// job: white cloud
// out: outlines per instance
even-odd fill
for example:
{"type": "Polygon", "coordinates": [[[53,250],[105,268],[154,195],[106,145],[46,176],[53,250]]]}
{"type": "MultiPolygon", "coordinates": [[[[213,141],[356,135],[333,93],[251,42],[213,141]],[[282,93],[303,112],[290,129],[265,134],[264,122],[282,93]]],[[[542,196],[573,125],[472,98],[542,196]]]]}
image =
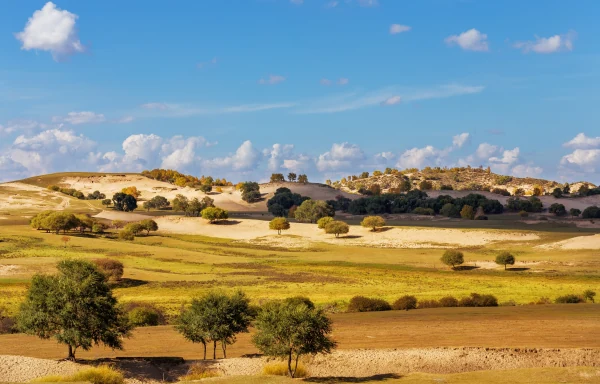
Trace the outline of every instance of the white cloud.
{"type": "Polygon", "coordinates": [[[332,84],[331,80],[330,80],[326,78],[322,78],[320,81],[320,84],[326,86],[330,86],[332,84]]]}
{"type": "Polygon", "coordinates": [[[453,137],[453,147],[457,148],[461,148],[470,141],[470,134],[468,133],[462,133],[453,137]]]}
{"type": "Polygon", "coordinates": [[[11,120],[5,125],[0,125],[0,135],[6,135],[22,131],[30,133],[40,129],[46,129],[48,126],[33,120],[11,120]]]}
{"type": "Polygon", "coordinates": [[[291,172],[304,172],[310,168],[310,164],[311,158],[305,155],[300,155],[293,159],[284,159],[281,167],[291,172]]]}
{"type": "Polygon", "coordinates": [[[358,0],[358,4],[362,7],[371,7],[378,6],[379,4],[378,0],[358,0]]]}
{"type": "Polygon", "coordinates": [[[82,111],[80,112],[69,112],[65,117],[57,116],[53,117],[52,121],[56,123],[68,123],[74,125],[96,123],[100,123],[106,121],[106,117],[102,114],[98,114],[94,112],[90,111],[82,111]]]}
{"type": "Polygon", "coordinates": [[[129,123],[135,120],[133,116],[124,116],[116,121],[119,123],[129,123]]]}
{"type": "Polygon", "coordinates": [[[324,7],[329,8],[334,8],[338,6],[339,4],[339,2],[337,1],[330,1],[324,5],[326,6],[324,7]]]}
{"type": "Polygon", "coordinates": [[[204,161],[204,166],[211,168],[226,168],[235,171],[250,171],[256,168],[260,161],[261,155],[252,145],[251,141],[247,140],[239,147],[233,155],[225,157],[216,158],[204,161]]]}
{"type": "Polygon", "coordinates": [[[380,159],[391,160],[395,158],[395,154],[392,152],[388,151],[386,152],[382,152],[375,155],[376,160],[377,159],[380,159]]]}
{"type": "Polygon", "coordinates": [[[84,47],[81,43],[77,34],[76,23],[78,16],[65,10],[58,9],[55,4],[51,2],[47,2],[41,10],[35,11],[32,17],[30,17],[23,31],[15,34],[15,37],[23,43],[21,49],[26,50],[36,50],[49,51],[55,60],[59,60],[66,55],[85,51],[84,47]]]}
{"type": "Polygon", "coordinates": [[[398,168],[422,168],[425,166],[437,165],[441,162],[444,152],[430,145],[422,148],[414,148],[407,150],[401,154],[396,165],[398,168]]]}
{"type": "Polygon", "coordinates": [[[269,157],[268,164],[268,169],[271,171],[275,171],[279,170],[282,165],[284,160],[292,156],[294,145],[288,144],[283,145],[277,143],[273,144],[272,148],[264,150],[264,155],[269,157]]]}
{"type": "Polygon", "coordinates": [[[257,112],[278,109],[284,109],[291,108],[297,104],[289,102],[281,102],[279,103],[247,104],[224,106],[200,106],[187,104],[148,103],[141,106],[144,109],[149,111],[137,114],[142,117],[155,117],[176,118],[203,115],[217,115],[222,114],[245,113],[257,112]]]}
{"type": "Polygon", "coordinates": [[[496,163],[510,165],[515,163],[518,159],[520,154],[520,150],[519,147],[517,147],[511,150],[504,150],[502,154],[502,157],[493,157],[489,158],[489,162],[496,163]]]}
{"type": "Polygon", "coordinates": [[[482,33],[476,29],[471,29],[458,35],[453,35],[446,38],[445,41],[449,46],[457,45],[464,50],[477,51],[489,51],[489,46],[487,40],[487,34],[482,33]]]}
{"type": "Polygon", "coordinates": [[[380,105],[392,105],[398,102],[398,97],[404,102],[422,101],[424,100],[445,98],[478,93],[483,92],[484,86],[472,86],[457,84],[448,84],[430,88],[410,88],[390,87],[366,93],[359,93],[355,92],[336,95],[300,104],[299,103],[295,113],[307,114],[322,113],[337,113],[380,105]]]}
{"type": "Polygon", "coordinates": [[[338,78],[337,84],[342,86],[345,85],[349,84],[349,79],[347,78],[340,78],[339,80],[338,78]]]}
{"type": "Polygon", "coordinates": [[[398,104],[400,103],[402,99],[401,96],[396,95],[388,98],[381,103],[381,105],[385,106],[389,106],[398,104]]]}
{"type": "Polygon", "coordinates": [[[525,164],[521,164],[512,168],[511,175],[513,175],[519,177],[536,177],[540,176],[543,171],[544,170],[540,167],[525,164]]]}
{"type": "Polygon", "coordinates": [[[141,105],[141,108],[148,109],[152,109],[165,110],[169,108],[168,104],[155,102],[149,102],[151,103],[146,103],[141,105]]]}
{"type": "Polygon", "coordinates": [[[201,159],[196,154],[196,149],[205,145],[206,145],[206,140],[202,137],[183,138],[183,136],[174,136],[169,141],[162,145],[161,152],[163,155],[161,166],[161,168],[168,169],[185,169],[191,165],[197,164],[201,159]]]}
{"type": "Polygon", "coordinates": [[[12,158],[8,156],[2,155],[0,158],[0,182],[10,181],[15,180],[21,179],[29,176],[27,169],[21,163],[15,162],[12,158]]]}
{"type": "Polygon", "coordinates": [[[481,143],[478,147],[475,153],[478,159],[488,159],[493,156],[495,155],[500,151],[500,147],[486,143],[481,143]]]}
{"type": "Polygon", "coordinates": [[[561,160],[560,165],[566,167],[575,168],[584,172],[589,172],[593,173],[600,169],[600,149],[576,149],[570,154],[564,156],[561,160]]]}
{"type": "Polygon", "coordinates": [[[268,78],[262,78],[259,80],[259,84],[263,84],[273,85],[278,84],[285,81],[287,79],[283,76],[279,75],[269,75],[268,78]]]}
{"type": "Polygon", "coordinates": [[[399,24],[392,24],[389,29],[389,33],[393,35],[401,33],[410,31],[412,27],[408,26],[399,24]]]}
{"type": "Polygon", "coordinates": [[[334,143],[329,151],[322,154],[316,159],[316,166],[319,171],[326,171],[348,169],[353,165],[355,161],[361,160],[364,158],[364,154],[360,147],[354,144],[345,143],[334,143]]]}
{"type": "Polygon", "coordinates": [[[521,49],[523,53],[527,53],[532,52],[542,54],[546,54],[573,50],[573,41],[576,36],[576,32],[572,31],[563,35],[556,35],[546,38],[536,36],[536,39],[532,41],[527,41],[517,42],[514,44],[514,48],[521,49]]]}
{"type": "Polygon", "coordinates": [[[564,143],[563,146],[568,148],[583,149],[587,149],[600,147],[600,137],[589,137],[584,134],[586,133],[578,133],[573,139],[568,142],[564,143]]]}

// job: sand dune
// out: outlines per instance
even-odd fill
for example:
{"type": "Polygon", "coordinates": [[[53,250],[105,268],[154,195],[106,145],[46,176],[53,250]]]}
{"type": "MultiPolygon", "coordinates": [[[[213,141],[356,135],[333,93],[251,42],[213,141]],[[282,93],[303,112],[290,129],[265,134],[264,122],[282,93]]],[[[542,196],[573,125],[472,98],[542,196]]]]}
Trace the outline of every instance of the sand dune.
{"type": "Polygon", "coordinates": [[[545,244],[537,247],[543,249],[568,249],[572,250],[587,249],[593,249],[597,250],[600,249],[600,233],[595,235],[587,236],[580,236],[565,240],[549,244],[545,244]]]}

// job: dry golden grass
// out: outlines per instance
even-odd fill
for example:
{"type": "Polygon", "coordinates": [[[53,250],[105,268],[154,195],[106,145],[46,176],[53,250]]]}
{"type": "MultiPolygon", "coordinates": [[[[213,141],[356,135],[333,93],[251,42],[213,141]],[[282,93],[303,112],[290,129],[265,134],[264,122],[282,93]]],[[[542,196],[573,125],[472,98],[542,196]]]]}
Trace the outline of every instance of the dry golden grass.
{"type": "MultiPolygon", "coordinates": [[[[271,363],[264,366],[262,372],[263,375],[272,376],[289,376],[288,368],[287,363],[283,362],[276,363],[271,363]]],[[[297,368],[296,367],[294,378],[305,378],[308,374],[307,370],[303,364],[299,362],[297,368]]],[[[292,369],[294,369],[294,365],[292,365],[292,369]]]]}
{"type": "Polygon", "coordinates": [[[107,365],[101,365],[97,367],[85,369],[72,375],[66,376],[51,375],[36,379],[34,382],[50,383],[73,382],[81,382],[95,384],[123,384],[125,381],[122,373],[107,365]]]}

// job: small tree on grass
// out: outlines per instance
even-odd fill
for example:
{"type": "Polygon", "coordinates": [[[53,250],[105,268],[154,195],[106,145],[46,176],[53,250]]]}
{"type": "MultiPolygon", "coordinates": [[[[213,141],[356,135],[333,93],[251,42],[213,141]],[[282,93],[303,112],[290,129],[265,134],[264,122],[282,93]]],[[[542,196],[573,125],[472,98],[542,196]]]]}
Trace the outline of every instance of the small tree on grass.
{"type": "Polygon", "coordinates": [[[382,217],[378,216],[367,216],[362,220],[361,225],[362,226],[366,228],[371,228],[372,232],[375,232],[377,229],[382,227],[386,225],[385,221],[382,217]]]}
{"type": "Polygon", "coordinates": [[[252,338],[254,345],[263,353],[269,356],[287,359],[288,374],[292,379],[295,375],[298,365],[298,361],[301,356],[309,354],[314,355],[321,353],[330,353],[337,345],[329,336],[332,331],[332,324],[330,319],[324,314],[323,310],[311,308],[307,305],[290,302],[270,302],[265,305],[258,314],[255,324],[257,331],[252,338]]]}
{"type": "Polygon", "coordinates": [[[111,226],[115,229],[119,229],[123,228],[126,224],[126,222],[122,220],[114,220],[111,222],[111,226]]]}
{"type": "Polygon", "coordinates": [[[45,339],[54,338],[59,342],[68,346],[68,359],[75,360],[76,349],[88,350],[94,345],[102,344],[113,349],[122,349],[122,338],[128,336],[131,328],[126,317],[119,308],[105,277],[92,263],[80,260],[66,260],[58,263],[58,275],[38,275],[34,276],[18,317],[18,327],[22,332],[45,339]]]}
{"type": "Polygon", "coordinates": [[[569,211],[570,215],[573,217],[579,217],[577,216],[581,215],[581,210],[576,208],[571,208],[569,211]]]}
{"type": "Polygon", "coordinates": [[[104,274],[108,282],[116,282],[120,281],[123,275],[124,271],[124,266],[120,261],[108,258],[98,259],[92,261],[96,266],[100,272],[104,274]]]}
{"type": "Polygon", "coordinates": [[[103,199],[102,201],[102,205],[108,207],[112,204],[112,200],[110,199],[103,199]]]}
{"type": "Polygon", "coordinates": [[[462,252],[455,250],[446,250],[440,260],[445,264],[452,267],[453,270],[457,265],[460,265],[464,263],[464,256],[462,252]]]}
{"type": "Polygon", "coordinates": [[[328,234],[334,234],[336,238],[338,238],[340,234],[347,234],[349,231],[349,226],[347,223],[340,221],[334,221],[336,220],[329,222],[325,227],[325,232],[328,234]]]}
{"type": "Polygon", "coordinates": [[[590,300],[593,304],[595,301],[596,292],[591,290],[587,290],[583,292],[583,297],[586,301],[590,300]]]}
{"type": "Polygon", "coordinates": [[[497,256],[495,260],[496,264],[500,265],[504,265],[505,271],[507,265],[514,265],[515,263],[515,257],[511,254],[508,252],[502,252],[497,256]]]}
{"type": "Polygon", "coordinates": [[[335,220],[329,216],[328,215],[317,220],[317,225],[319,229],[323,229],[331,222],[335,220]]]}
{"type": "Polygon", "coordinates": [[[158,231],[158,225],[154,220],[150,219],[143,219],[139,224],[141,225],[142,229],[146,231],[147,233],[148,236],[150,232],[151,231],[158,231]]]}
{"type": "Polygon", "coordinates": [[[475,213],[473,207],[469,205],[464,205],[461,211],[460,212],[461,217],[464,219],[473,220],[475,216],[475,213]]]}
{"type": "Polygon", "coordinates": [[[280,235],[282,230],[287,230],[290,228],[290,224],[285,217],[276,217],[269,222],[269,229],[278,231],[278,235],[279,233],[280,235]]]}
{"type": "Polygon", "coordinates": [[[129,230],[123,230],[118,233],[118,238],[119,240],[128,241],[132,241],[136,238],[135,237],[134,233],[129,230]]]}
{"type": "Polygon", "coordinates": [[[225,220],[228,219],[228,212],[220,208],[216,207],[207,207],[201,211],[201,215],[203,219],[207,220],[212,224],[217,222],[221,220],[225,220]]]}

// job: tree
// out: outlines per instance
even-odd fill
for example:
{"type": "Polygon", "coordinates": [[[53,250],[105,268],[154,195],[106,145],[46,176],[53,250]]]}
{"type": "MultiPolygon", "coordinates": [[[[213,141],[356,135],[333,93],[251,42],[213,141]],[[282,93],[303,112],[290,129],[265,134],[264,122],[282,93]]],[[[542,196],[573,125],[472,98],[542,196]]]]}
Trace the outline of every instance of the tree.
{"type": "Polygon", "coordinates": [[[266,355],[281,358],[287,358],[288,373],[291,378],[295,377],[299,358],[304,355],[315,355],[321,353],[328,354],[335,348],[337,344],[328,336],[332,331],[332,322],[325,314],[322,309],[311,308],[305,304],[300,304],[292,302],[270,302],[265,305],[259,313],[255,322],[256,332],[252,338],[253,343],[260,351],[266,355]]]}
{"type": "Polygon", "coordinates": [[[63,233],[79,226],[79,222],[74,214],[63,212],[52,212],[42,218],[40,225],[45,229],[49,231],[54,231],[57,235],[62,229],[63,233]]]}
{"type": "Polygon", "coordinates": [[[541,196],[543,194],[544,190],[540,185],[535,185],[537,186],[534,186],[532,193],[533,196],[541,196]]]}
{"type": "Polygon", "coordinates": [[[132,222],[134,223],[129,223],[125,226],[123,231],[121,232],[130,232],[135,236],[139,235],[145,228],[139,223],[137,222],[132,222]]]}
{"type": "Polygon", "coordinates": [[[121,220],[112,220],[111,222],[111,226],[116,229],[120,229],[124,227],[126,225],[125,221],[121,220]]]}
{"type": "Polygon", "coordinates": [[[596,295],[596,292],[588,289],[589,290],[584,291],[583,296],[583,297],[586,301],[590,300],[593,304],[595,301],[594,299],[596,295]]]}
{"type": "Polygon", "coordinates": [[[591,206],[586,208],[585,208],[581,214],[581,217],[585,219],[591,219],[600,218],[600,208],[597,206],[591,206]]]}
{"type": "Polygon", "coordinates": [[[208,207],[201,211],[202,218],[209,221],[212,224],[218,221],[228,219],[228,212],[220,208],[216,207],[208,207]]]}
{"type": "Polygon", "coordinates": [[[424,180],[419,183],[419,188],[421,191],[425,191],[430,190],[434,187],[433,186],[431,182],[426,180],[424,180]]]}
{"type": "Polygon", "coordinates": [[[334,234],[336,238],[338,238],[340,234],[347,234],[349,231],[349,226],[347,223],[340,221],[335,221],[335,220],[328,223],[325,227],[325,233],[330,234],[334,234]]]}
{"type": "Polygon", "coordinates": [[[135,238],[135,236],[133,232],[129,230],[123,230],[119,232],[118,236],[119,240],[129,241],[133,241],[135,238]]]}
{"type": "Polygon", "coordinates": [[[473,207],[469,205],[464,205],[461,211],[460,212],[460,216],[464,219],[473,220],[475,215],[473,207]]]}
{"type": "Polygon", "coordinates": [[[107,207],[111,205],[112,201],[111,199],[103,199],[102,201],[102,205],[106,206],[107,207]]]}
{"type": "Polygon", "coordinates": [[[156,207],[152,201],[147,201],[143,203],[143,207],[148,211],[152,208],[156,208],[156,207]]]}
{"type": "Polygon", "coordinates": [[[445,264],[452,267],[453,270],[456,266],[464,263],[464,256],[462,252],[455,250],[446,250],[440,260],[445,264]]]}
{"type": "Polygon", "coordinates": [[[130,186],[130,187],[123,188],[121,192],[125,194],[130,195],[136,198],[137,199],[141,196],[141,192],[134,186],[130,186]]]}
{"type": "Polygon", "coordinates": [[[288,181],[291,182],[295,182],[297,177],[296,173],[291,172],[289,173],[288,174],[288,181]]]}
{"type": "Polygon", "coordinates": [[[273,173],[270,178],[270,182],[273,183],[277,183],[284,182],[285,180],[285,178],[283,174],[279,173],[273,173]]]}
{"type": "Polygon", "coordinates": [[[212,185],[210,184],[204,184],[199,187],[199,188],[203,193],[207,194],[212,191],[212,185]]]}
{"type": "Polygon", "coordinates": [[[563,197],[563,190],[559,188],[555,188],[552,192],[552,196],[553,196],[558,199],[559,198],[563,197]]]}
{"type": "Polygon", "coordinates": [[[335,217],[335,210],[332,206],[321,200],[304,200],[300,205],[295,212],[295,217],[298,221],[303,222],[308,222],[313,223],[317,222],[321,218],[326,216],[335,217]]]}
{"type": "Polygon", "coordinates": [[[279,233],[280,235],[282,230],[287,230],[290,228],[290,224],[285,217],[276,217],[269,222],[269,229],[278,231],[278,235],[279,233]]]}
{"type": "Polygon", "coordinates": [[[576,208],[571,208],[569,211],[570,215],[573,217],[579,217],[577,216],[581,215],[581,210],[576,208]]]}
{"type": "Polygon", "coordinates": [[[188,208],[189,204],[189,201],[187,197],[181,194],[177,194],[175,198],[172,202],[174,212],[175,211],[181,211],[186,212],[188,208]]]}
{"type": "Polygon", "coordinates": [[[370,186],[368,190],[371,194],[376,196],[381,194],[381,188],[378,184],[374,184],[370,186]]]}
{"type": "Polygon", "coordinates": [[[515,263],[515,257],[511,254],[508,252],[501,252],[496,258],[495,260],[496,264],[500,265],[504,265],[505,271],[507,265],[514,265],[515,263]]]}
{"type": "Polygon", "coordinates": [[[176,328],[186,339],[196,343],[202,343],[204,347],[204,358],[206,358],[206,344],[213,341],[213,359],[216,359],[216,350],[217,342],[221,342],[224,358],[226,358],[226,347],[236,342],[236,335],[243,332],[247,332],[251,320],[249,304],[249,300],[242,291],[238,291],[231,296],[218,292],[210,292],[203,296],[193,300],[189,308],[183,310],[177,321],[176,328]]]}
{"type": "Polygon", "coordinates": [[[260,201],[261,197],[259,184],[255,182],[245,182],[241,183],[239,188],[242,193],[242,200],[243,200],[249,203],[260,201]]]}
{"type": "Polygon", "coordinates": [[[549,209],[549,212],[552,213],[557,216],[562,216],[566,215],[567,212],[565,207],[563,204],[555,203],[551,205],[549,209]]]}
{"type": "Polygon", "coordinates": [[[96,266],[100,272],[101,272],[105,275],[108,282],[115,282],[120,281],[123,275],[124,271],[124,266],[120,261],[108,258],[94,259],[93,262],[96,266]]]}
{"type": "Polygon", "coordinates": [[[158,225],[154,220],[150,219],[145,219],[140,222],[140,224],[142,229],[147,231],[147,235],[149,235],[149,232],[152,231],[158,231],[158,225]]]}
{"type": "Polygon", "coordinates": [[[380,228],[386,225],[385,219],[383,217],[379,216],[367,216],[362,220],[361,225],[362,226],[366,228],[371,228],[371,231],[374,232],[379,228],[380,228]]]}
{"type": "Polygon", "coordinates": [[[137,202],[136,198],[132,195],[120,192],[113,195],[113,199],[114,209],[121,211],[129,212],[135,210],[137,207],[137,202]]]}
{"type": "Polygon", "coordinates": [[[323,229],[331,222],[335,220],[333,218],[329,216],[325,216],[316,221],[319,229],[323,229]]]}
{"type": "Polygon", "coordinates": [[[569,184],[567,183],[566,183],[563,189],[563,194],[570,194],[570,189],[571,189],[569,184]]]}
{"type": "Polygon", "coordinates": [[[165,197],[161,196],[155,196],[150,200],[153,204],[155,208],[160,209],[168,207],[170,204],[170,203],[165,197]]]}
{"type": "Polygon", "coordinates": [[[32,280],[26,298],[21,307],[17,322],[20,331],[44,339],[55,338],[59,343],[68,345],[68,359],[75,360],[76,349],[88,350],[94,345],[102,344],[113,349],[122,349],[122,338],[128,336],[131,328],[124,313],[120,310],[104,275],[92,263],[81,260],[64,260],[57,265],[58,275],[35,275],[32,280]]]}
{"type": "Polygon", "coordinates": [[[306,174],[302,174],[298,176],[298,182],[301,183],[305,184],[308,183],[308,176],[306,174]]]}
{"type": "Polygon", "coordinates": [[[405,179],[401,181],[398,187],[399,191],[402,192],[407,192],[411,190],[412,189],[412,185],[410,181],[411,180],[405,179]]]}

